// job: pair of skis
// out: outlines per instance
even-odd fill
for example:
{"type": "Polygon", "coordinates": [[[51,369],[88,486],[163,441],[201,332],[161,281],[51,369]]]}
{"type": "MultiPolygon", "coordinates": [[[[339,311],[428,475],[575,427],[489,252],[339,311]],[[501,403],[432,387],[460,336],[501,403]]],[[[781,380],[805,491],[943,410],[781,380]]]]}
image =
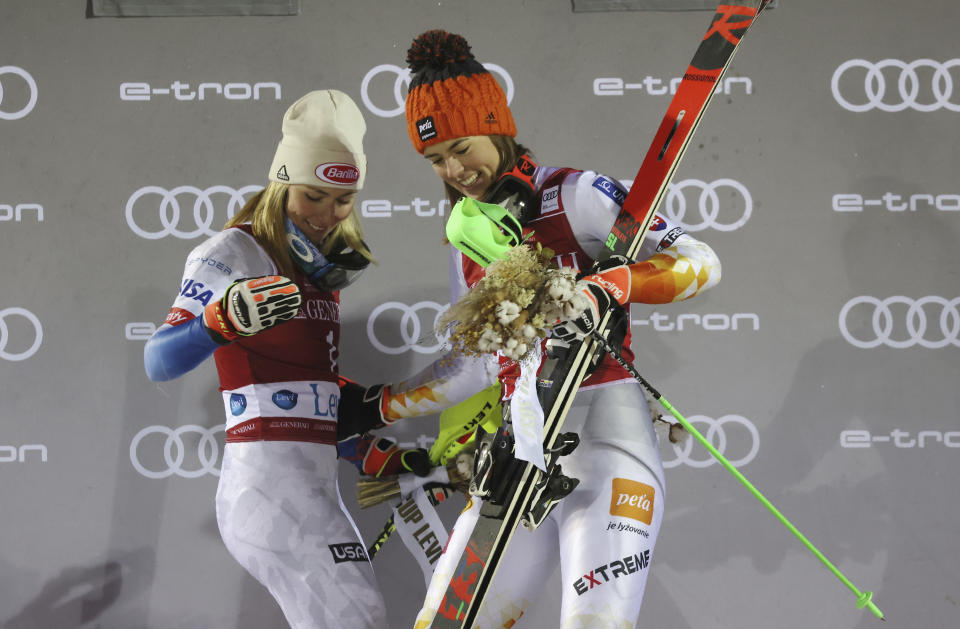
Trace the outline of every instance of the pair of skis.
{"type": "MultiPolygon", "coordinates": [[[[736,4],[721,4],[678,87],[605,244],[607,248],[599,258],[620,255],[635,259],[682,155],[742,38],[769,0],[741,0],[736,4]]],[[[506,484],[507,490],[494,501],[484,501],[469,541],[432,621],[418,620],[416,628],[455,629],[472,627],[500,560],[517,526],[522,523],[534,527],[546,515],[551,502],[571,488],[560,475],[542,472],[529,462],[516,461],[506,484]]],[[[600,345],[594,337],[587,337],[581,344],[571,346],[567,352],[549,359],[541,371],[541,381],[550,385],[540,391],[541,405],[544,410],[543,446],[549,463],[556,463],[559,454],[568,450],[575,437],[561,431],[565,417],[600,345]]],[[[596,331],[604,337],[618,325],[629,325],[611,311],[603,314],[596,331]]]]}

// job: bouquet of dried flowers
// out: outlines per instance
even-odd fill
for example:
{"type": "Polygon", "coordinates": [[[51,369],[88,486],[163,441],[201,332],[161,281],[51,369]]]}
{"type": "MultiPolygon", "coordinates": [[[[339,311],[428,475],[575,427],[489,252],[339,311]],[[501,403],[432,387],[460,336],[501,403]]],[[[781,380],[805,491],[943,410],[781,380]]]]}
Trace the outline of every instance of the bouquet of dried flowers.
{"type": "Polygon", "coordinates": [[[445,313],[437,323],[441,331],[449,333],[449,342],[454,350],[470,355],[479,355],[499,352],[514,360],[519,360],[539,342],[557,322],[578,317],[589,305],[586,297],[576,287],[575,270],[558,267],[553,263],[554,251],[537,244],[533,247],[524,243],[512,248],[506,258],[493,262],[486,270],[485,277],[445,313]]]}

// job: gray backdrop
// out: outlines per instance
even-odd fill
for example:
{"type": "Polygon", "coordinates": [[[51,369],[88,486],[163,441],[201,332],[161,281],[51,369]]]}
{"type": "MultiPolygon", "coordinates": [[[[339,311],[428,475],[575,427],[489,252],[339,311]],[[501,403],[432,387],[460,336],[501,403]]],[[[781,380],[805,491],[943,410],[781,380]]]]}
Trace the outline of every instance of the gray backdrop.
{"type": "MultiPolygon", "coordinates": [[[[264,184],[285,108],[307,90],[335,87],[350,93],[367,115],[368,182],[358,209],[380,264],[344,294],[344,373],[367,383],[401,378],[439,355],[429,326],[448,295],[440,184],[409,144],[401,112],[405,88],[398,72],[412,37],[432,26],[463,33],[508,90],[520,135],[544,163],[592,168],[622,179],[632,179],[669,100],[669,80],[682,74],[711,17],[705,12],[573,12],[569,0],[303,2],[299,17],[86,18],[83,1],[0,2],[0,261],[4,269],[0,302],[0,534],[0,622],[6,627],[176,628],[281,626],[282,617],[269,595],[230,558],[218,537],[213,508],[224,421],[212,360],[178,381],[153,385],[142,372],[143,341],[163,318],[176,292],[186,253],[237,209],[240,196],[264,184]]],[[[956,1],[805,0],[779,3],[751,31],[680,167],[664,210],[716,249],[724,265],[721,285],[689,303],[633,309],[637,365],[860,589],[873,590],[892,627],[957,627],[960,619],[958,512],[960,289],[955,242],[960,231],[960,187],[956,175],[960,66],[956,44],[960,13],[956,1]]],[[[879,622],[726,472],[698,447],[677,452],[667,443],[668,506],[638,627],[867,627],[879,622]]],[[[416,565],[398,540],[390,540],[375,563],[396,627],[409,626],[425,590],[416,565]]],[[[524,627],[556,627],[561,582],[556,574],[524,627]]],[[[355,514],[366,540],[373,539],[389,513],[385,506],[355,514]]],[[[435,417],[400,426],[401,441],[428,443],[435,417]]],[[[353,508],[355,472],[343,467],[343,497],[353,508]]]]}

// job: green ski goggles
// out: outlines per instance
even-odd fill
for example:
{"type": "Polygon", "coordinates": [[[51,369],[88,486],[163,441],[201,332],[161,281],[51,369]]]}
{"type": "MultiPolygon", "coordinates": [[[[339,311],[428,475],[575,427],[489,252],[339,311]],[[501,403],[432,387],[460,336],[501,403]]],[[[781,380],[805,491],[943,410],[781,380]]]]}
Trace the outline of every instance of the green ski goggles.
{"type": "Polygon", "coordinates": [[[509,249],[521,243],[523,238],[520,222],[505,208],[499,205],[477,201],[463,196],[453,207],[446,225],[446,234],[449,241],[461,252],[482,267],[486,267],[494,261],[505,258],[509,249]]]}

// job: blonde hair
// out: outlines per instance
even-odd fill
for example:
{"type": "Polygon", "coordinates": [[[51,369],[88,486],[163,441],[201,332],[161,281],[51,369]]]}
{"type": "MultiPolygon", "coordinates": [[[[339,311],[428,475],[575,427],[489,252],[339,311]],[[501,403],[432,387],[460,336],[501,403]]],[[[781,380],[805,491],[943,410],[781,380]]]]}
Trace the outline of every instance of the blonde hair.
{"type": "MultiPolygon", "coordinates": [[[[224,229],[238,226],[245,223],[250,223],[253,234],[277,266],[279,274],[292,278],[297,267],[289,253],[285,222],[286,216],[286,206],[289,184],[270,181],[267,187],[250,198],[239,212],[226,223],[224,229]]],[[[362,241],[362,228],[354,210],[346,219],[337,224],[325,238],[319,250],[326,255],[332,252],[336,246],[338,251],[345,245],[359,252],[370,261],[374,261],[372,254],[362,241]]]]}

